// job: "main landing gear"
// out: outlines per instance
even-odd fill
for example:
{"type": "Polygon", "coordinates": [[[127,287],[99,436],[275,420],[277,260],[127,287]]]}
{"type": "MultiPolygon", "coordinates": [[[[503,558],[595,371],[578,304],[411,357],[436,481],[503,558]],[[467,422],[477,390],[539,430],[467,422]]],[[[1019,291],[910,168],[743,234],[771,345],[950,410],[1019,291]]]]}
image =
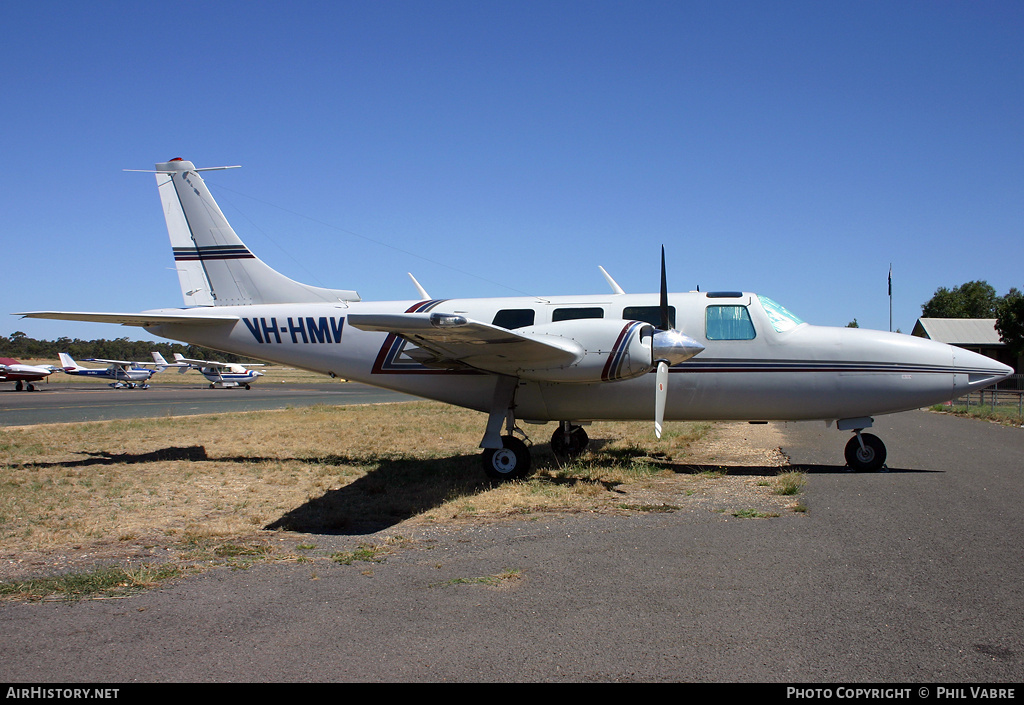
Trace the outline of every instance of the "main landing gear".
{"type": "Polygon", "coordinates": [[[852,471],[869,472],[878,471],[884,467],[887,453],[884,443],[875,435],[862,432],[873,425],[873,418],[858,418],[856,419],[844,419],[837,422],[837,429],[842,430],[852,430],[855,434],[846,445],[844,453],[847,465],[852,471]]]}
{"type": "Polygon", "coordinates": [[[583,452],[589,441],[588,435],[583,427],[575,425],[567,421],[563,421],[553,434],[551,440],[551,448],[556,455],[567,458],[575,458],[583,452]]]}
{"type": "Polygon", "coordinates": [[[507,481],[525,478],[529,474],[531,466],[531,457],[529,449],[523,441],[513,435],[509,434],[501,437],[503,447],[497,449],[489,448],[484,450],[482,460],[485,473],[490,479],[500,481],[507,481]]]}
{"type": "Polygon", "coordinates": [[[484,449],[482,456],[483,469],[488,478],[499,481],[522,479],[530,473],[531,457],[527,445],[515,436],[514,397],[518,382],[516,378],[499,376],[496,381],[486,428],[480,447],[484,449]],[[502,425],[506,432],[502,435],[502,425]]]}

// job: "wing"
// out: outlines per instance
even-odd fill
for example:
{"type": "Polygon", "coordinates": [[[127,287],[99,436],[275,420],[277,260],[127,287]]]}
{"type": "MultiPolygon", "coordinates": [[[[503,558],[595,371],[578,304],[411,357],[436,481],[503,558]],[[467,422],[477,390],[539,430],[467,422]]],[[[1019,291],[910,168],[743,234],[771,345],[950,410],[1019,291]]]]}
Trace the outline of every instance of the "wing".
{"type": "Polygon", "coordinates": [[[262,363],[232,363],[216,361],[193,359],[185,358],[176,353],[175,359],[177,363],[188,363],[192,365],[206,367],[224,367],[239,366],[247,368],[249,367],[266,366],[262,363]]]}
{"type": "Polygon", "coordinates": [[[436,313],[402,313],[398,314],[350,314],[347,319],[350,325],[360,330],[392,333],[417,346],[419,350],[406,352],[423,365],[442,367],[467,367],[499,374],[514,375],[523,368],[539,369],[571,365],[580,359],[584,353],[582,347],[574,341],[559,336],[527,334],[472,320],[459,315],[436,313]]]}

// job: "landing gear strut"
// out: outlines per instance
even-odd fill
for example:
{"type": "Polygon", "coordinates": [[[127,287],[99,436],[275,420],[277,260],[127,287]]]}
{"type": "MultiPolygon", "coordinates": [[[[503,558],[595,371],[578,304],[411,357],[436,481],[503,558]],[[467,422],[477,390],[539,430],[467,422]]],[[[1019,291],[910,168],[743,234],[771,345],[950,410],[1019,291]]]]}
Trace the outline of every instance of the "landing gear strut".
{"type": "Polygon", "coordinates": [[[506,481],[524,478],[530,473],[531,457],[527,445],[513,434],[516,430],[514,410],[514,398],[518,380],[512,377],[498,376],[496,380],[486,430],[480,446],[485,449],[481,457],[485,473],[491,480],[506,481]],[[505,435],[501,435],[502,424],[505,426],[505,435]]]}

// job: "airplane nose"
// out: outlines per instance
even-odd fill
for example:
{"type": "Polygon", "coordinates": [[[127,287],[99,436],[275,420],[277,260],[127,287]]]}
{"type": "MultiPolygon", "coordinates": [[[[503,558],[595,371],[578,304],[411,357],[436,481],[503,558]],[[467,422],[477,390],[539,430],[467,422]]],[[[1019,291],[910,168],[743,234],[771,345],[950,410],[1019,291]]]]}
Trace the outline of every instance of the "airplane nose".
{"type": "Polygon", "coordinates": [[[1000,381],[1015,373],[1012,368],[982,354],[954,347],[953,358],[953,366],[958,376],[957,387],[959,388],[962,380],[967,390],[972,391],[983,388],[1000,381]],[[966,376],[966,380],[961,379],[966,376]]]}

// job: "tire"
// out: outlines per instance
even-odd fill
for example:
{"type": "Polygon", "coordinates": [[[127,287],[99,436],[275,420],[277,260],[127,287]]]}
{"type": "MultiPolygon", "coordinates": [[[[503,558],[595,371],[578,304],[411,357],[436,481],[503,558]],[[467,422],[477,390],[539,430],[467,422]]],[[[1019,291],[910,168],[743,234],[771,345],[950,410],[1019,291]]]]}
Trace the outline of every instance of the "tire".
{"type": "Polygon", "coordinates": [[[501,482],[522,479],[530,473],[531,459],[529,450],[523,442],[513,436],[503,436],[502,440],[504,445],[503,449],[486,449],[482,456],[484,471],[488,478],[501,482]]]}
{"type": "Polygon", "coordinates": [[[886,448],[883,442],[877,437],[871,434],[861,433],[860,437],[865,445],[862,449],[856,435],[849,441],[845,449],[845,456],[847,464],[852,470],[862,472],[875,472],[884,466],[886,458],[886,448]]]}
{"type": "Polygon", "coordinates": [[[551,443],[552,450],[556,455],[567,458],[573,458],[579,456],[585,449],[589,441],[588,435],[583,427],[577,426],[572,426],[568,435],[564,431],[561,426],[554,431],[552,436],[551,443]]]}

